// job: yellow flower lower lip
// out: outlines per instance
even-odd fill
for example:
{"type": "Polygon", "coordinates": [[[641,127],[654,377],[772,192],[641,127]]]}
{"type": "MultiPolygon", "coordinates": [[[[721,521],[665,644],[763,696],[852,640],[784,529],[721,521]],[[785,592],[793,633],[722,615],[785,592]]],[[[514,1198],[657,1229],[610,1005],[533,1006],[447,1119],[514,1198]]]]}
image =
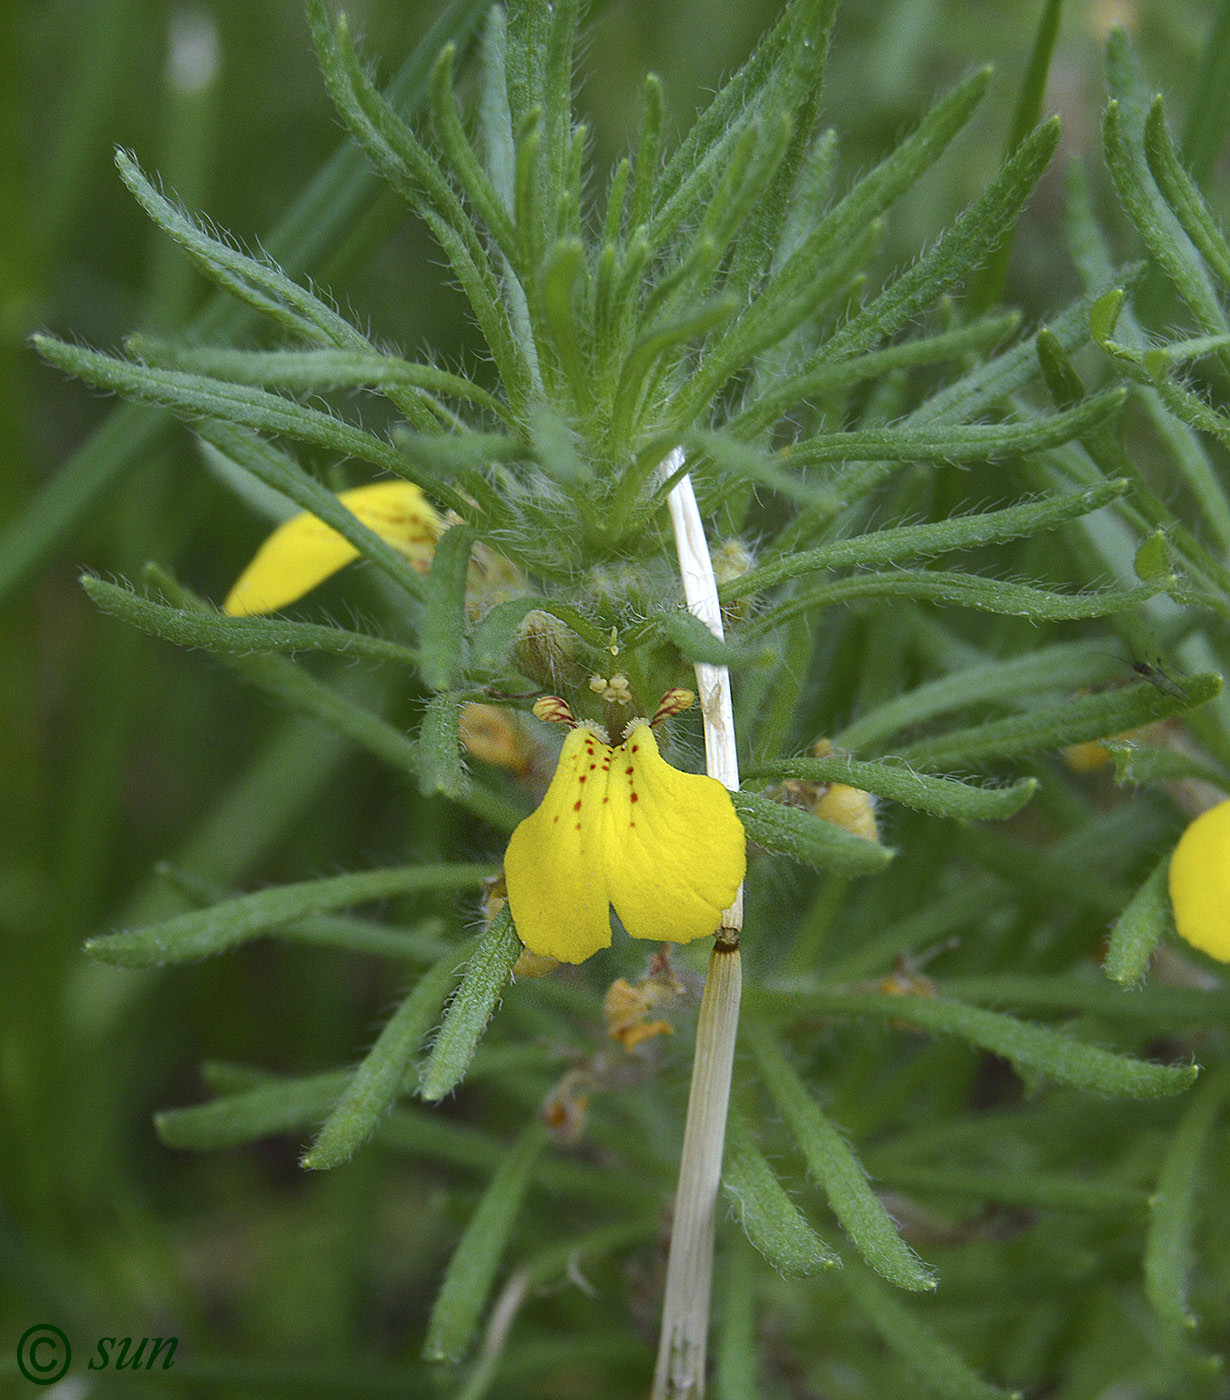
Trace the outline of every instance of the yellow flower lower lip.
{"type": "Polygon", "coordinates": [[[714,933],[745,876],[745,835],[726,788],[710,777],[680,772],[665,762],[649,725],[640,723],[613,749],[585,727],[574,729],[566,738],[553,781],[539,808],[516,828],[506,852],[505,869],[511,912],[520,938],[532,951],[576,964],[611,943],[610,905],[633,937],[684,943],[714,933]]]}
{"type": "Polygon", "coordinates": [[[1187,942],[1220,961],[1230,961],[1230,799],[1206,811],[1192,821],[1183,833],[1172,855],[1169,868],[1169,889],[1177,931],[1187,942]]]}
{"type": "MultiPolygon", "coordinates": [[[[312,515],[304,512],[285,521],[269,536],[230,591],[222,608],[230,616],[248,616],[271,612],[293,603],[358,557],[358,551],[342,535],[312,515]]],[[[444,524],[418,487],[409,482],[389,480],[372,483],[340,493],[337,500],[378,535],[401,551],[414,566],[428,569],[444,524]]]]}

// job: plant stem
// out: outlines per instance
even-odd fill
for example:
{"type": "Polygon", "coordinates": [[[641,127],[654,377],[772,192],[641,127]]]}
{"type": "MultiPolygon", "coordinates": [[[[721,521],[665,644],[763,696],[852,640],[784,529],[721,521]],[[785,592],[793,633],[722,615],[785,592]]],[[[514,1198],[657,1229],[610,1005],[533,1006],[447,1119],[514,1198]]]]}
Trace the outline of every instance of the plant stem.
{"type": "MultiPolygon", "coordinates": [[[[681,1159],[652,1400],[700,1400],[704,1393],[706,1349],[713,1260],[714,1228],[741,991],[740,933],[742,925],[742,888],[724,915],[710,960],[698,1021],[694,1064],[681,1159]]],[[[687,606],[720,639],[723,635],[720,608],[710,554],[690,477],[684,474],[671,490],[668,501],[687,606]]],[[[739,788],[739,776],[728,668],[697,662],[695,669],[704,727],[707,771],[733,791],[739,788]]],[[[683,450],[676,448],[658,468],[664,480],[683,467],[683,450]]]]}

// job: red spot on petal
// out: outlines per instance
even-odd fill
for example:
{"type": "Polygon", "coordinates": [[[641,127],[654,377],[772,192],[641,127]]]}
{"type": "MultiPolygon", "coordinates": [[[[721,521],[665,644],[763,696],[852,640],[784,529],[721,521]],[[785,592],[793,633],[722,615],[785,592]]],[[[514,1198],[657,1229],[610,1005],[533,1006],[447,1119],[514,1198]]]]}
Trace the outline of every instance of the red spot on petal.
{"type": "Polygon", "coordinates": [[[637,802],[639,799],[637,792],[632,792],[630,796],[630,802],[637,802]]]}
{"type": "Polygon", "coordinates": [[[579,798],[573,805],[573,810],[578,811],[581,809],[582,803],[579,798]]]}
{"type": "Polygon", "coordinates": [[[631,775],[635,772],[633,766],[629,766],[625,768],[625,775],[631,775]]]}
{"type": "Polygon", "coordinates": [[[609,796],[604,796],[602,800],[604,804],[609,803],[609,796]]]}
{"type": "Polygon", "coordinates": [[[582,774],[578,779],[578,783],[584,783],[587,779],[587,775],[582,774]]]}
{"type": "Polygon", "coordinates": [[[594,763],[590,763],[589,767],[591,771],[593,770],[598,766],[594,763]]]}
{"type": "Polygon", "coordinates": [[[577,821],[575,829],[578,831],[582,830],[581,824],[582,823],[578,822],[577,821]]]}
{"type": "Polygon", "coordinates": [[[639,751],[639,745],[633,745],[631,751],[634,754],[639,751]]]}

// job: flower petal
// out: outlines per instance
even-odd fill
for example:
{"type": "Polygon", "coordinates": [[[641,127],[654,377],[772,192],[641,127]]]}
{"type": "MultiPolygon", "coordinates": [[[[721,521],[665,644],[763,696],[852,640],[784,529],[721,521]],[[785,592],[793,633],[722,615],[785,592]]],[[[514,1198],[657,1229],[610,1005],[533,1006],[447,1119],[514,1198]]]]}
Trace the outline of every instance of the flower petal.
{"type": "Polygon", "coordinates": [[[650,727],[641,724],[613,751],[608,804],[604,806],[606,825],[606,883],[615,909],[628,932],[637,938],[684,943],[715,933],[723,912],[733,901],[746,873],[746,837],[726,787],[711,777],[680,772],[663,760],[650,727]]]}
{"type": "Polygon", "coordinates": [[[1202,813],[1184,831],[1172,855],[1169,868],[1169,889],[1177,930],[1186,941],[1220,961],[1230,961],[1230,799],[1202,813]]]}
{"type": "Polygon", "coordinates": [[[604,872],[603,845],[605,834],[603,818],[612,751],[587,729],[576,728],[566,738],[555,774],[541,805],[515,829],[505,855],[505,875],[512,917],[519,937],[531,951],[577,964],[611,943],[609,897],[604,872]]]}
{"type": "MultiPolygon", "coordinates": [[[[228,594],[222,610],[231,616],[246,616],[274,611],[292,603],[359,556],[357,550],[343,536],[308,512],[287,519],[269,536],[228,594]]],[[[340,493],[338,500],[360,520],[418,566],[428,566],[442,527],[440,518],[418,487],[406,481],[381,481],[340,493]]]]}

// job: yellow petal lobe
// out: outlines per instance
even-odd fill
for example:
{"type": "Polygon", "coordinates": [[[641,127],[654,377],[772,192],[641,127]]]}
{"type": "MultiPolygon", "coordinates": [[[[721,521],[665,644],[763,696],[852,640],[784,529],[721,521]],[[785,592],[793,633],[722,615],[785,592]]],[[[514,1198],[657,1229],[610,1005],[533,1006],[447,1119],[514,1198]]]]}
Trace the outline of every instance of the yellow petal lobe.
{"type": "MultiPolygon", "coordinates": [[[[231,590],[222,608],[230,616],[248,616],[275,611],[294,602],[358,557],[358,551],[335,530],[307,512],[286,520],[267,538],[231,590]]],[[[405,481],[381,481],[340,493],[337,500],[383,539],[399,550],[417,568],[428,569],[442,526],[441,519],[417,486],[405,481]]]]}
{"type": "Polygon", "coordinates": [[[505,877],[514,924],[523,943],[534,952],[576,964],[611,943],[609,905],[613,904],[627,931],[637,938],[685,943],[714,933],[745,876],[746,838],[727,790],[713,778],[680,772],[664,762],[651,729],[642,722],[615,749],[586,729],[576,728],[565,741],[554,778],[539,808],[515,829],[505,856],[505,877]]]}
{"type": "Polygon", "coordinates": [[[540,807],[513,832],[505,857],[505,874],[512,915],[519,938],[532,952],[577,964],[611,943],[609,896],[604,875],[602,810],[611,768],[612,750],[587,729],[577,727],[566,738],[555,774],[540,807]]]}
{"type": "Polygon", "coordinates": [[[711,777],[677,771],[661,757],[653,731],[644,723],[633,730],[612,756],[609,802],[604,807],[606,826],[606,878],[611,900],[626,930],[636,938],[685,943],[715,933],[723,911],[731,904],[746,873],[746,837],[726,787],[711,777]]]}
{"type": "Polygon", "coordinates": [[[1186,941],[1218,960],[1230,963],[1230,799],[1202,813],[1184,831],[1172,855],[1169,868],[1169,890],[1177,930],[1186,941]]]}

